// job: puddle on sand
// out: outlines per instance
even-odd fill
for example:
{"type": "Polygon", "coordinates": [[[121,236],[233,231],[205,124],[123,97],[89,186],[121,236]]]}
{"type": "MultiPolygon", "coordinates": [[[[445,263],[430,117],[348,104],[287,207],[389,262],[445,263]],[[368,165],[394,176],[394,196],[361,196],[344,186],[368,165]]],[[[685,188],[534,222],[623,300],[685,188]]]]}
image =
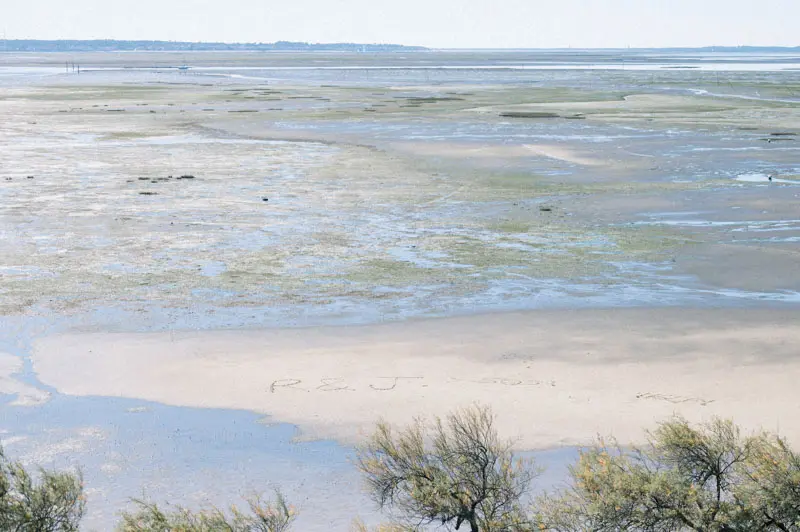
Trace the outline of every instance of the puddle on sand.
{"type": "Polygon", "coordinates": [[[760,173],[751,173],[747,174],[742,174],[734,178],[736,181],[753,183],[778,183],[800,185],[800,181],[796,180],[784,179],[779,178],[760,173]]]}

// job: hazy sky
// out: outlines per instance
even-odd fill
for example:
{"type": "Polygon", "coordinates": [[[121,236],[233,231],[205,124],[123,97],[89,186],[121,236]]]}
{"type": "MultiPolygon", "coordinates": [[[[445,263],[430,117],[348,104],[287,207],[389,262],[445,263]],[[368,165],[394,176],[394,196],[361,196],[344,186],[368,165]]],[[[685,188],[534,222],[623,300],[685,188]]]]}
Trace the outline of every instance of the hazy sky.
{"type": "Polygon", "coordinates": [[[0,0],[0,28],[9,38],[76,39],[98,38],[246,42],[270,42],[278,40],[417,44],[435,47],[623,47],[730,45],[800,45],[800,0],[370,0],[0,0]]]}

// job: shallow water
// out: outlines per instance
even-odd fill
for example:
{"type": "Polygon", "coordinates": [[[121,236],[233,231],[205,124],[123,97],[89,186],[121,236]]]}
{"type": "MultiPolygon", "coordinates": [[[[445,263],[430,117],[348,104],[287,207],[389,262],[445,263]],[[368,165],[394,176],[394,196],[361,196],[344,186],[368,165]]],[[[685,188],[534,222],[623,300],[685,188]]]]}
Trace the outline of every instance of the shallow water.
{"type": "Polygon", "coordinates": [[[783,179],[763,174],[754,173],[756,174],[745,174],[737,176],[735,179],[737,181],[753,183],[780,183],[796,185],[800,185],[800,180],[783,179]]]}
{"type": "Polygon", "coordinates": [[[254,493],[269,493],[279,486],[304,515],[297,524],[304,529],[324,530],[327,525],[343,528],[370,503],[356,491],[343,498],[337,494],[360,480],[349,464],[351,451],[332,442],[294,443],[295,430],[292,426],[267,424],[256,415],[245,412],[171,407],[134,400],[99,398],[72,398],[59,396],[40,407],[3,407],[9,416],[0,435],[6,453],[28,465],[62,468],[81,467],[87,487],[89,511],[84,524],[90,528],[107,529],[119,510],[129,506],[130,497],[144,497],[160,502],[181,500],[185,504],[226,504],[254,493]]]}

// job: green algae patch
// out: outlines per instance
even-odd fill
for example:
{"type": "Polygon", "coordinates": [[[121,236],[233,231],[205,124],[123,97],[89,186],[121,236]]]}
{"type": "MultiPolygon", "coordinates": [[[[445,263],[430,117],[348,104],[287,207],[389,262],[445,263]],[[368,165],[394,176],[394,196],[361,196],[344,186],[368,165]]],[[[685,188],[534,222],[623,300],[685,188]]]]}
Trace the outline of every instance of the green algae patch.
{"type": "Polygon", "coordinates": [[[604,229],[603,233],[613,244],[613,249],[630,259],[642,262],[661,261],[672,256],[676,250],[684,246],[694,244],[693,240],[684,236],[676,230],[662,227],[645,226],[629,227],[614,227],[604,229]]]}
{"type": "Polygon", "coordinates": [[[99,139],[104,141],[127,140],[135,140],[158,137],[162,135],[160,133],[152,131],[120,131],[114,132],[106,133],[99,139]]]}
{"type": "Polygon", "coordinates": [[[538,227],[534,223],[529,220],[504,220],[497,223],[488,224],[487,228],[491,231],[499,233],[528,233],[538,227]]]}
{"type": "Polygon", "coordinates": [[[446,278],[446,272],[437,270],[433,268],[425,268],[418,266],[411,262],[386,258],[375,258],[361,261],[342,277],[351,282],[382,286],[409,286],[419,284],[435,284],[437,279],[446,278]]]}

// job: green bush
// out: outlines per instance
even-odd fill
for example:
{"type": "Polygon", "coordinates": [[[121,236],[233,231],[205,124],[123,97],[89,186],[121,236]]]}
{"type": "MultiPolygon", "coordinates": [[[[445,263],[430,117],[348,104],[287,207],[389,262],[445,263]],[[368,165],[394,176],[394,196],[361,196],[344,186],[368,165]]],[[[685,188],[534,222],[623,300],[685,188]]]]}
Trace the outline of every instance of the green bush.
{"type": "Polygon", "coordinates": [[[0,530],[11,532],[77,532],[85,507],[81,474],[50,471],[39,468],[37,480],[18,462],[10,462],[0,448],[0,530]]]}
{"type": "Polygon", "coordinates": [[[288,531],[296,517],[296,512],[285,500],[281,492],[276,492],[275,500],[265,501],[255,496],[248,500],[249,512],[244,512],[232,505],[227,513],[215,507],[194,511],[181,507],[175,507],[170,510],[162,509],[156,504],[141,500],[133,500],[138,509],[133,512],[124,512],[118,528],[118,532],[283,532],[288,531]]]}
{"type": "MultiPolygon", "coordinates": [[[[800,532],[800,458],[781,437],[764,433],[744,437],[731,421],[717,419],[696,427],[679,417],[663,423],[649,435],[646,446],[626,449],[611,441],[602,441],[583,451],[571,469],[568,488],[535,499],[532,511],[526,509],[529,486],[535,474],[532,463],[515,458],[509,441],[500,440],[494,428],[494,417],[488,408],[473,406],[427,424],[420,420],[398,432],[382,421],[370,439],[357,450],[357,464],[366,481],[368,491],[381,509],[387,510],[393,522],[373,529],[377,532],[399,532],[419,530],[421,526],[438,525],[447,530],[468,529],[472,532],[515,532],[532,530],[613,532],[624,531],[661,532],[740,532],[763,531],[800,532]]],[[[10,462],[0,450],[0,532],[77,532],[85,507],[81,474],[40,469],[33,476],[18,462],[10,462]]],[[[272,500],[251,497],[247,511],[232,507],[225,511],[212,506],[195,511],[179,506],[162,508],[151,502],[134,499],[135,511],[122,513],[118,532],[287,532],[297,515],[278,491],[272,500]]],[[[355,522],[352,530],[362,532],[369,530],[363,523],[355,522]]]]}
{"type": "Polygon", "coordinates": [[[571,486],[561,493],[539,499],[536,519],[541,530],[572,532],[581,530],[604,531],[692,531],[703,532],[800,531],[800,457],[780,438],[766,434],[743,437],[732,421],[716,420],[696,428],[681,417],[661,424],[650,436],[648,445],[629,451],[603,441],[581,454],[577,464],[571,468],[571,486]]]}
{"type": "Polygon", "coordinates": [[[420,420],[396,434],[386,423],[379,423],[376,431],[367,443],[358,449],[358,466],[366,479],[369,493],[381,508],[389,510],[393,518],[407,525],[416,525],[437,523],[457,529],[466,524],[472,532],[489,531],[522,530],[528,525],[521,504],[534,473],[530,463],[514,458],[510,442],[500,440],[493,426],[494,417],[488,408],[476,407],[455,412],[443,420],[438,418],[428,427],[420,420]]]}

